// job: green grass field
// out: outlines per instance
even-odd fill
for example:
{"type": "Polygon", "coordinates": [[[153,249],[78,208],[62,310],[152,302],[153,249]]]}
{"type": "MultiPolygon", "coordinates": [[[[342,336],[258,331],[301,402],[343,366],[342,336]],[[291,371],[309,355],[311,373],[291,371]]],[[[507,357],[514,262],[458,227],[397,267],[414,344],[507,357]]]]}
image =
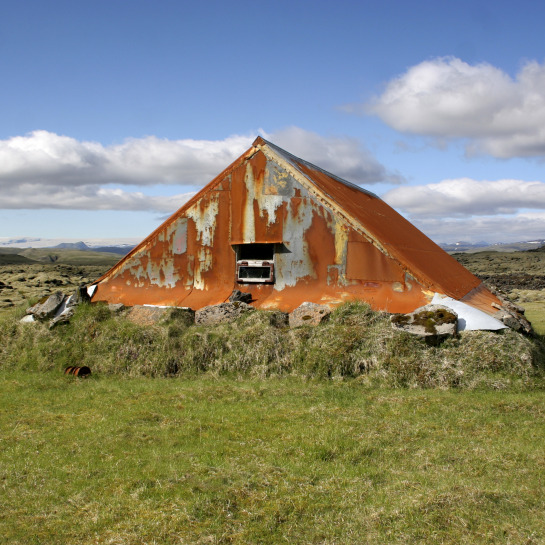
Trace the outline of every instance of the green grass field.
{"type": "Polygon", "coordinates": [[[540,335],[545,336],[545,301],[529,301],[527,302],[523,302],[521,303],[524,307],[526,311],[525,315],[531,323],[535,331],[540,335]]]}
{"type": "Polygon", "coordinates": [[[2,395],[0,399],[0,542],[12,544],[106,544],[253,543],[508,544],[540,544],[545,542],[545,450],[545,409],[542,392],[515,393],[366,389],[356,382],[310,381],[294,378],[260,380],[200,379],[148,379],[90,378],[83,381],[56,373],[0,372],[2,395]]]}

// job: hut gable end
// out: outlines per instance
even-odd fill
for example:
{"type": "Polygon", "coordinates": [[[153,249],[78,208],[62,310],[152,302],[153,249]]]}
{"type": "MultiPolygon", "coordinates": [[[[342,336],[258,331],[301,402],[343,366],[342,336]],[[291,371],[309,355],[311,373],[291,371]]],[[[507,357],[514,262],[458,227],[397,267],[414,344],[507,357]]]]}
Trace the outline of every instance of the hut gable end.
{"type": "Polygon", "coordinates": [[[235,161],[169,218],[129,254],[97,281],[93,301],[121,302],[126,305],[145,304],[189,307],[196,309],[226,301],[234,289],[252,293],[253,306],[289,311],[307,301],[335,306],[345,301],[356,299],[368,301],[374,308],[394,312],[407,312],[429,302],[435,292],[460,299],[480,286],[480,281],[375,195],[288,153],[259,137],[250,149],[235,161]]]}

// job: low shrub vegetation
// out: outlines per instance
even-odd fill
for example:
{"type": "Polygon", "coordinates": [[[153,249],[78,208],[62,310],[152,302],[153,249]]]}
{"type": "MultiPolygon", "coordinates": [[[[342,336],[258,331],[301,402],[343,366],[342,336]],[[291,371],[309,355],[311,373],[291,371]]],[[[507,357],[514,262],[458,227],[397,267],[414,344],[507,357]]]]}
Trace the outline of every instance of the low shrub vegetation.
{"type": "Polygon", "coordinates": [[[540,337],[529,338],[510,330],[499,332],[465,332],[436,346],[430,346],[417,337],[391,329],[388,314],[372,311],[365,303],[346,303],[334,311],[328,321],[318,326],[305,326],[294,329],[279,326],[274,313],[259,311],[248,313],[231,323],[212,326],[190,325],[174,310],[160,323],[150,326],[136,325],[122,314],[114,314],[103,304],[81,305],[70,323],[49,330],[46,323],[25,324],[17,322],[24,312],[22,308],[4,313],[0,318],[1,367],[5,369],[60,370],[68,366],[88,366],[97,374],[153,377],[209,375],[216,376],[226,375],[253,378],[293,375],[310,379],[354,379],[365,386],[422,388],[509,389],[541,388],[545,375],[545,352],[540,337]]]}

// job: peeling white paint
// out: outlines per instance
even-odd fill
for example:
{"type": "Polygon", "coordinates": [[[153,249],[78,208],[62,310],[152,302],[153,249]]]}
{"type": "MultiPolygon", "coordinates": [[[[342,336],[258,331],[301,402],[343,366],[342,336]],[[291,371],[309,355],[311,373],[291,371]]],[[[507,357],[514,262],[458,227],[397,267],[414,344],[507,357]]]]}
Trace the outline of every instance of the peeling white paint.
{"type": "Polygon", "coordinates": [[[280,291],[286,287],[291,287],[295,286],[300,278],[307,277],[316,277],[314,267],[308,251],[308,244],[305,239],[304,235],[311,225],[313,220],[314,208],[312,201],[305,199],[298,209],[298,214],[295,218],[291,209],[292,205],[292,201],[287,201],[288,211],[284,226],[284,237],[285,245],[288,249],[290,253],[281,253],[276,255],[278,266],[276,269],[277,275],[275,289],[280,291]],[[294,256],[299,256],[299,259],[294,259],[294,256]]]}
{"type": "Polygon", "coordinates": [[[277,222],[276,212],[282,205],[284,199],[282,195],[274,194],[267,194],[263,191],[256,191],[256,185],[251,164],[247,164],[244,182],[246,187],[247,197],[245,207],[243,213],[244,235],[244,242],[248,243],[255,242],[255,224],[254,201],[258,203],[259,214],[262,219],[267,212],[267,225],[269,226],[277,222]]]}
{"type": "Polygon", "coordinates": [[[182,218],[169,227],[168,236],[169,238],[172,237],[172,250],[174,255],[178,255],[183,254],[187,251],[187,218],[182,218]]]}
{"type": "Polygon", "coordinates": [[[187,210],[187,216],[191,218],[195,223],[197,234],[197,239],[205,246],[211,247],[216,227],[216,221],[219,209],[219,199],[217,195],[211,194],[206,206],[202,212],[200,208],[200,204],[206,201],[201,201],[187,210]]]}
{"type": "Polygon", "coordinates": [[[212,252],[210,248],[206,247],[200,247],[198,255],[198,262],[194,269],[194,274],[193,287],[196,289],[202,290],[206,289],[206,285],[202,273],[206,271],[211,269],[213,260],[212,252]]]}

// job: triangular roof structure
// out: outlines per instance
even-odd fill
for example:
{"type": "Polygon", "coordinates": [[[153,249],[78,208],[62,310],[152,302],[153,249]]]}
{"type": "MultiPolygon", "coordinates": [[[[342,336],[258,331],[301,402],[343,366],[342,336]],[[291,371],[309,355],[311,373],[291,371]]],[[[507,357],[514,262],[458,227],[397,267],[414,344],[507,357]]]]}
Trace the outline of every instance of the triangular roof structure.
{"type": "Polygon", "coordinates": [[[367,300],[374,308],[395,312],[407,312],[430,301],[435,293],[463,301],[490,314],[496,312],[492,305],[499,302],[477,278],[397,212],[374,194],[289,153],[259,136],[251,147],[186,203],[99,280],[93,299],[130,304],[163,304],[196,308],[225,301],[234,289],[251,292],[257,306],[290,310],[307,300],[335,305],[350,299],[367,300]],[[256,270],[268,260],[274,269],[274,278],[245,280],[239,276],[240,266],[252,268],[248,274],[263,274],[256,270]],[[253,258],[269,251],[274,252],[259,264],[253,258]]]}

